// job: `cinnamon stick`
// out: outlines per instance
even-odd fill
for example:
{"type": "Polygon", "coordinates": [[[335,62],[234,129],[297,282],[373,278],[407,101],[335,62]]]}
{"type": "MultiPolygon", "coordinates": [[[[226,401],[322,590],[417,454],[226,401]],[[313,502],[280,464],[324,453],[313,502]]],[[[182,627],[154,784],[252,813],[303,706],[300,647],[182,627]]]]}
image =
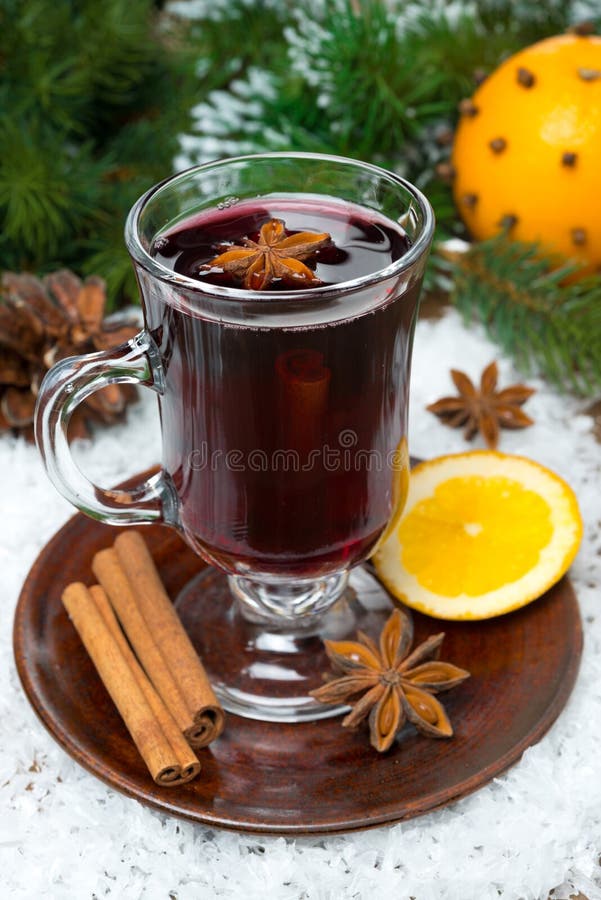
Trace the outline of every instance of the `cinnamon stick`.
{"type": "Polygon", "coordinates": [[[187,781],[194,777],[200,772],[201,764],[168,710],[148,679],[126,640],[103,588],[96,584],[88,589],[93,600],[124,658],[129,666],[170,747],[177,761],[181,776],[187,781]]]}
{"type": "Polygon", "coordinates": [[[323,427],[328,405],[331,371],[324,363],[324,355],[320,352],[309,349],[299,349],[286,352],[277,357],[275,367],[279,385],[279,402],[278,413],[282,425],[285,449],[295,449],[302,454],[306,454],[313,450],[320,448],[324,438],[323,427]]]}
{"type": "Polygon", "coordinates": [[[189,739],[189,732],[194,730],[194,721],[180,690],[138,606],[137,598],[124,570],[115,549],[109,548],[96,553],[92,562],[92,569],[105,591],[130,643],[153,686],[169,710],[185,737],[189,739]]]}
{"type": "Polygon", "coordinates": [[[67,586],[62,595],[63,603],[107,690],[125,723],[155,782],[164,786],[176,786],[191,780],[199,771],[199,763],[188,762],[184,767],[169,742],[147,699],[147,694],[142,688],[99,609],[91,592],[81,583],[74,583],[67,586]]]}
{"type": "Polygon", "coordinates": [[[122,568],[135,595],[138,607],[159,650],[181,692],[193,723],[185,732],[187,738],[195,747],[203,747],[212,741],[223,731],[225,715],[213,690],[198,655],[185,631],[162,582],[151,555],[141,534],[129,528],[116,538],[114,547],[122,568]]]}

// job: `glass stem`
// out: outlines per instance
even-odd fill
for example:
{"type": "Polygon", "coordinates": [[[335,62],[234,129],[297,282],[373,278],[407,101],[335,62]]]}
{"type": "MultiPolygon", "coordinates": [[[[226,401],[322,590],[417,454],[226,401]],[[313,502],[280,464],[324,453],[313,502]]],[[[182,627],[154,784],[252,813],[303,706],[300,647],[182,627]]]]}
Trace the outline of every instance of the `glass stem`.
{"type": "Polygon", "coordinates": [[[284,629],[314,626],[318,617],[333,605],[346,588],[349,574],[346,570],[317,580],[313,579],[292,580],[288,577],[250,578],[239,576],[229,576],[228,581],[241,613],[248,621],[268,624],[274,627],[284,629]]]}

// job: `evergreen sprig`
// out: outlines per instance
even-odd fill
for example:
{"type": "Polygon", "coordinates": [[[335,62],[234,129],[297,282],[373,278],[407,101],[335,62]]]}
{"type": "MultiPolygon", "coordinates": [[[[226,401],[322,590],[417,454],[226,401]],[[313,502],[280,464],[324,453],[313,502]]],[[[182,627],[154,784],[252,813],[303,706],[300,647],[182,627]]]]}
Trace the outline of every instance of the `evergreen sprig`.
{"type": "Polygon", "coordinates": [[[5,269],[28,270],[40,273],[65,265],[83,274],[96,270],[107,278],[111,298],[135,299],[134,277],[123,245],[122,232],[126,212],[138,195],[172,170],[172,162],[178,148],[178,134],[186,128],[197,85],[193,74],[196,57],[191,46],[181,45],[165,20],[159,23],[157,10],[151,0],[60,0],[0,0],[0,266],[5,269]]]}
{"type": "Polygon", "coordinates": [[[207,7],[203,17],[189,19],[195,5],[187,0],[169,4],[167,8],[168,14],[182,17],[187,40],[191,40],[196,49],[197,57],[196,71],[200,91],[205,94],[212,90],[227,89],[235,78],[244,77],[249,68],[269,63],[270,69],[281,72],[286,66],[287,45],[284,36],[284,28],[293,22],[293,3],[289,0],[213,0],[207,7]]]}
{"type": "Polygon", "coordinates": [[[400,157],[399,149],[420,137],[425,126],[449,110],[441,94],[446,77],[443,71],[432,65],[420,66],[419,54],[409,52],[408,37],[398,26],[398,16],[386,4],[372,0],[354,3],[349,0],[333,0],[325,6],[322,22],[310,22],[308,4],[301,5],[296,29],[287,31],[293,70],[317,91],[317,102],[340,151],[346,155],[383,160],[400,157]]]}
{"type": "Polygon", "coordinates": [[[572,264],[557,265],[557,261],[545,258],[536,245],[511,241],[504,235],[475,245],[454,260],[454,283],[451,299],[467,321],[477,319],[483,323],[489,335],[510,355],[525,374],[539,372],[558,387],[586,397],[601,391],[601,279],[595,275],[575,281],[571,278],[577,267],[572,264]]]}

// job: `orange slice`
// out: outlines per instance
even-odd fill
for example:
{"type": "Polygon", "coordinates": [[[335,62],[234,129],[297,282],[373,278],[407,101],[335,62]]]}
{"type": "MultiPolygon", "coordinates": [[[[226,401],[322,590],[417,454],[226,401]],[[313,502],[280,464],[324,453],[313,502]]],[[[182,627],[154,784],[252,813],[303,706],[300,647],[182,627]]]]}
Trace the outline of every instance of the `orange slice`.
{"type": "Polygon", "coordinates": [[[522,457],[491,451],[475,451],[438,458],[418,465],[411,474],[408,497],[403,516],[393,532],[377,551],[374,560],[378,574],[391,593],[405,604],[431,616],[447,619],[482,619],[502,614],[521,607],[540,596],[564,574],[576,555],[582,536],[582,521],[574,492],[559,476],[537,463],[522,457]]]}

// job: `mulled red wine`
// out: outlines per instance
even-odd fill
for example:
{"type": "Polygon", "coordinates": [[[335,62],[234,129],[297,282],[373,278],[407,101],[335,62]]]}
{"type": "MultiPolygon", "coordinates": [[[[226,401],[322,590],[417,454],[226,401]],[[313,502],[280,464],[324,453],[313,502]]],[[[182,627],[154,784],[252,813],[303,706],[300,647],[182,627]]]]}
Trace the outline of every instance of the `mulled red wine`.
{"type": "MultiPolygon", "coordinates": [[[[239,281],[226,272],[211,266],[211,260],[232,246],[238,246],[246,239],[258,241],[261,227],[270,221],[281,220],[287,237],[301,232],[328,233],[332,240],[306,261],[323,287],[338,284],[381,270],[404,254],[408,248],[408,241],[401,229],[382,217],[365,218],[367,211],[353,205],[333,202],[328,205],[309,200],[301,201],[283,199],[260,204],[246,202],[235,205],[228,210],[204,213],[156,239],[151,250],[153,256],[171,270],[207,283],[229,287],[241,287],[239,281]]],[[[297,284],[276,278],[267,288],[271,291],[305,287],[301,281],[297,284]]]]}
{"type": "MultiPolygon", "coordinates": [[[[212,563],[237,574],[316,577],[351,566],[367,557],[404,501],[407,393],[411,346],[420,283],[388,282],[386,295],[379,296],[367,313],[315,327],[241,327],[188,314],[154,296],[146,295],[148,325],[160,349],[165,371],[165,391],[161,406],[165,468],[179,495],[182,526],[195,548],[212,563]]],[[[220,254],[249,240],[257,242],[261,227],[274,218],[283,221],[287,237],[304,231],[330,234],[331,242],[304,261],[325,288],[382,270],[406,253],[410,243],[400,226],[364,208],[334,201],[327,205],[309,196],[242,202],[228,209],[204,212],[158,235],[150,253],[168,269],[210,285],[239,288],[239,278],[210,264],[220,254]]],[[[268,287],[270,291],[290,290],[291,285],[275,278],[268,287]]],[[[313,303],[315,290],[298,294],[313,303]]]]}

